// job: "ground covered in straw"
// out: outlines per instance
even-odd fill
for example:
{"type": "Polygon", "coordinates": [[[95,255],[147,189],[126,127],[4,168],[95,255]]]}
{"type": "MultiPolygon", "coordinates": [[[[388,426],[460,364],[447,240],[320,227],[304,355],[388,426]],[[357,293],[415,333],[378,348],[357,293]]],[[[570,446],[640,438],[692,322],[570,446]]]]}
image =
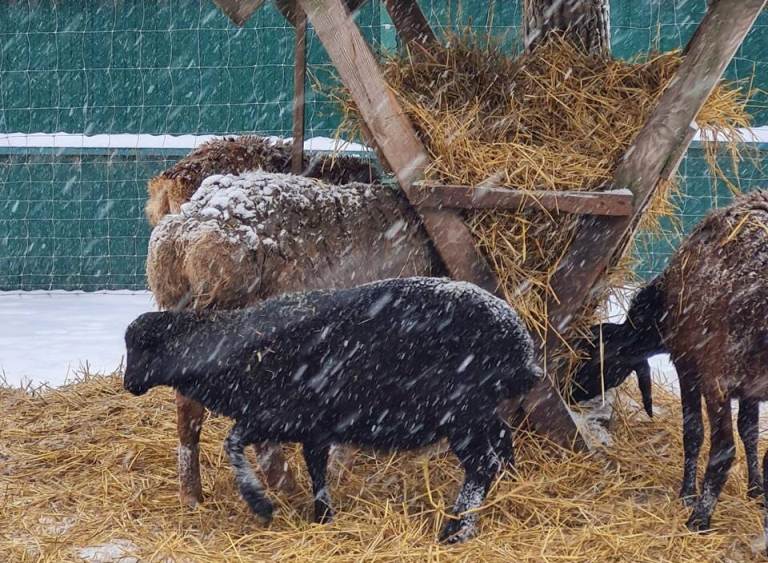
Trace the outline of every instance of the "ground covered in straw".
{"type": "Polygon", "coordinates": [[[204,428],[203,474],[207,503],[194,510],[181,507],[176,496],[175,415],[171,392],[160,388],[139,399],[122,391],[119,376],[89,378],[71,386],[36,393],[0,388],[3,424],[0,436],[0,561],[105,561],[105,555],[134,555],[144,561],[251,561],[260,560],[409,561],[454,560],[477,561],[737,561],[757,558],[762,547],[760,509],[756,502],[746,500],[743,453],[739,456],[712,522],[718,529],[707,535],[693,535],[683,526],[688,513],[675,498],[682,459],[678,400],[656,388],[657,417],[650,422],[630,398],[622,397],[612,446],[591,454],[573,454],[544,445],[528,434],[519,438],[517,474],[505,474],[496,484],[482,512],[479,538],[457,547],[438,546],[434,540],[457,490],[461,474],[453,457],[445,452],[372,457],[360,452],[352,471],[339,476],[331,489],[338,514],[333,525],[310,524],[311,502],[308,483],[296,449],[289,458],[299,468],[301,491],[293,498],[276,497],[280,512],[269,528],[260,527],[237,496],[220,444],[230,423],[220,418],[210,420],[204,428]]]}

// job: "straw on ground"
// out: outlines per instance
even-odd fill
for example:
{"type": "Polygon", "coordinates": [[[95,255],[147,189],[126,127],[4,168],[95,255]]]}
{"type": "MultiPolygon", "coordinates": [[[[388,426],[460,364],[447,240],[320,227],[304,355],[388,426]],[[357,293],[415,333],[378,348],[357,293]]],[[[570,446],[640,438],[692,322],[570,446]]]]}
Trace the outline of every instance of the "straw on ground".
{"type": "Polygon", "coordinates": [[[201,455],[207,502],[195,511],[180,506],[177,494],[173,403],[167,390],[156,390],[139,399],[122,391],[120,377],[93,377],[67,387],[35,393],[0,388],[0,408],[4,414],[4,427],[0,437],[0,559],[7,561],[79,561],[78,550],[103,544],[134,545],[141,560],[210,561],[272,560],[353,561],[714,561],[751,559],[762,547],[759,504],[746,500],[743,455],[738,458],[716,514],[713,533],[695,536],[683,526],[688,513],[676,499],[682,460],[678,399],[659,388],[654,390],[658,416],[650,422],[629,396],[619,400],[613,446],[587,455],[562,451],[527,434],[518,437],[518,467],[516,475],[506,474],[495,484],[483,508],[479,538],[457,547],[440,546],[434,541],[460,483],[461,469],[450,453],[358,454],[355,467],[332,484],[338,518],[330,525],[311,524],[311,489],[297,448],[288,457],[300,476],[300,492],[292,498],[277,498],[278,513],[270,528],[262,528],[244,506],[235,489],[221,446],[230,422],[213,417],[206,425],[201,455]]]}

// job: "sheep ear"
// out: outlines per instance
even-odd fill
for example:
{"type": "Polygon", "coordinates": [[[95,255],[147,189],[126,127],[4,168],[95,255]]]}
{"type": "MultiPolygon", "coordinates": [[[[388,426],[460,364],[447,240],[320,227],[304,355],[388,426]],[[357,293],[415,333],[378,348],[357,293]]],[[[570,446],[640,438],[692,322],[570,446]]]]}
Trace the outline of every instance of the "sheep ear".
{"type": "Polygon", "coordinates": [[[641,394],[644,410],[651,419],[653,416],[652,387],[650,364],[646,360],[635,366],[638,384],[641,394]]]}

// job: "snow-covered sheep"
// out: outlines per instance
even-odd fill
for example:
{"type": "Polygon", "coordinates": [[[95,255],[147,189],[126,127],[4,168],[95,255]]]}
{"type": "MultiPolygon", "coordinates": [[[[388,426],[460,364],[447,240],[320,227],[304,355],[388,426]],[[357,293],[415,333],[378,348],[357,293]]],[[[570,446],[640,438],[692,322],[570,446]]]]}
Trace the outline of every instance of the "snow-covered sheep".
{"type": "MultiPolygon", "coordinates": [[[[228,309],[241,308],[286,292],[352,286],[376,280],[396,277],[442,275],[442,267],[418,218],[399,191],[383,185],[352,184],[344,186],[328,185],[316,179],[257,171],[238,175],[210,176],[177,214],[165,217],[152,232],[147,264],[148,283],[161,309],[175,309],[182,307],[228,309]]],[[[182,501],[192,505],[202,500],[198,460],[199,435],[204,411],[199,405],[178,395],[179,469],[182,501]]],[[[283,480],[286,490],[293,487],[292,475],[278,451],[272,447],[260,458],[270,486],[283,480]]]]}
{"type": "Polygon", "coordinates": [[[124,385],[132,393],[141,394],[158,385],[168,385],[216,412],[236,420],[225,444],[241,495],[257,515],[269,521],[273,508],[243,453],[245,446],[265,441],[301,443],[312,482],[315,501],[315,522],[326,522],[332,515],[325,474],[331,444],[350,444],[392,450],[420,448],[446,438],[465,470],[465,478],[454,507],[455,518],[448,521],[440,535],[442,541],[459,542],[473,535],[480,505],[499,470],[515,462],[511,431],[496,409],[501,401],[525,395],[541,373],[534,361],[533,342],[516,313],[503,301],[469,283],[432,278],[411,278],[377,282],[354,288],[293,294],[268,300],[253,308],[235,311],[148,312],[133,322],[126,332],[127,358],[124,385]]]}
{"type": "MultiPolygon", "coordinates": [[[[258,169],[270,172],[289,173],[292,166],[291,141],[254,136],[216,138],[205,143],[148,182],[148,199],[144,210],[151,225],[155,226],[168,213],[178,213],[181,205],[190,199],[206,177],[216,174],[237,174],[258,169]]],[[[321,179],[333,184],[345,184],[355,182],[373,183],[380,178],[369,162],[352,156],[338,155],[305,155],[302,175],[321,179]]]]}
{"type": "MultiPolygon", "coordinates": [[[[615,330],[611,338],[603,340],[605,352],[603,362],[607,373],[621,362],[623,370],[660,351],[669,351],[678,373],[683,410],[684,466],[681,497],[695,507],[687,523],[691,529],[702,530],[709,527],[711,516],[735,455],[731,413],[731,399],[739,399],[738,428],[746,453],[750,496],[759,496],[762,488],[768,493],[768,452],[764,458],[762,481],[759,470],[757,452],[759,401],[768,400],[768,191],[755,191],[738,197],[730,206],[712,212],[701,222],[673,256],[665,271],[645,288],[630,309],[628,321],[615,330]],[[703,394],[711,426],[711,451],[700,495],[696,498],[696,478],[698,457],[703,438],[701,403],[703,394]]],[[[594,359],[585,363],[576,377],[576,384],[599,381],[601,361],[594,359]]]]}

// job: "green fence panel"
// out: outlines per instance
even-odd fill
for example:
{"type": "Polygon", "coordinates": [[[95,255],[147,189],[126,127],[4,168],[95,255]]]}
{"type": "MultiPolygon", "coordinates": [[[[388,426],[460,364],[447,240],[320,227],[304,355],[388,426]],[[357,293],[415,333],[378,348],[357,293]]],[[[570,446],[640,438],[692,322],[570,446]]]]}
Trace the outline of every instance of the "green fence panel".
{"type": "MultiPolygon", "coordinates": [[[[258,11],[243,28],[235,28],[210,0],[34,0],[0,2],[0,134],[71,133],[86,135],[143,135],[238,134],[291,135],[293,32],[271,4],[258,11]]],[[[146,181],[188,151],[142,148],[139,140],[136,149],[0,147],[0,290],[37,289],[144,289],[144,266],[149,229],[143,214],[146,181]]],[[[616,0],[611,3],[612,46],[616,56],[629,57],[655,49],[683,47],[703,15],[705,0],[616,0]]],[[[520,52],[521,1],[500,0],[420,0],[423,9],[437,30],[468,26],[500,37],[512,53],[520,52]]],[[[684,233],[710,206],[722,203],[723,186],[708,176],[700,148],[692,148],[684,161],[680,219],[684,233]]],[[[753,86],[768,90],[768,14],[762,14],[726,74],[730,79],[754,78],[753,86]]],[[[375,49],[396,47],[397,39],[380,0],[371,0],[355,19],[375,49]]],[[[325,94],[309,90],[307,98],[307,136],[333,136],[340,118],[325,94]]],[[[639,271],[645,278],[659,271],[679,238],[644,238],[639,271]]],[[[309,80],[329,85],[336,80],[320,43],[310,30],[308,44],[309,80]]],[[[768,178],[761,167],[745,162],[741,178],[744,189],[768,184],[768,178]]],[[[768,125],[768,99],[763,91],[749,105],[757,125],[768,125]]],[[[767,166],[767,146],[756,160],[767,166]]]]}
{"type": "MultiPolygon", "coordinates": [[[[42,1],[27,2],[0,2],[0,132],[73,132],[91,134],[143,133],[147,134],[240,133],[257,131],[270,135],[283,135],[291,129],[293,30],[270,2],[256,13],[243,28],[235,28],[210,0],[152,1],[92,0],[42,1]]],[[[311,108],[310,129],[316,134],[331,135],[337,123],[333,108],[324,97],[310,95],[308,102],[311,108]]],[[[359,12],[357,20],[368,40],[377,44],[380,30],[380,8],[375,1],[359,12]]],[[[308,60],[311,71],[320,71],[329,63],[319,42],[310,31],[308,60]]]]}
{"type": "Polygon", "coordinates": [[[145,262],[150,229],[143,216],[147,179],[175,162],[181,155],[152,155],[142,151],[118,151],[102,154],[65,154],[30,149],[24,154],[0,154],[0,246],[3,250],[0,259],[0,290],[19,290],[60,289],[64,290],[145,289],[145,262]]]}
{"type": "MultiPolygon", "coordinates": [[[[639,262],[637,273],[641,279],[649,280],[663,270],[669,258],[686,234],[690,232],[710,209],[727,205],[733,200],[733,194],[727,183],[711,175],[702,145],[696,143],[689,150],[680,167],[680,193],[675,199],[678,209],[677,215],[661,222],[662,232],[658,234],[642,233],[638,236],[637,255],[639,262]]],[[[738,164],[738,171],[734,170],[730,158],[721,157],[718,162],[728,179],[742,191],[748,191],[759,188],[768,189],[768,144],[757,146],[753,145],[745,149],[744,159],[738,164]]]]}

